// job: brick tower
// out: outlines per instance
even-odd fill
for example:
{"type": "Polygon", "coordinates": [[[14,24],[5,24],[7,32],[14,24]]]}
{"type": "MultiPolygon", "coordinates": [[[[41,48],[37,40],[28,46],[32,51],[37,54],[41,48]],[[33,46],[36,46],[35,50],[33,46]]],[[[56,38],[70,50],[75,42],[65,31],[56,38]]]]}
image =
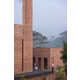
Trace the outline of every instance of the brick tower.
{"type": "Polygon", "coordinates": [[[17,74],[27,72],[32,72],[33,70],[33,54],[32,47],[33,49],[32,42],[32,0],[23,0],[22,4],[23,2],[23,17],[22,15],[23,19],[23,23],[21,24],[15,24],[14,27],[14,73],[17,74]]]}
{"type": "Polygon", "coordinates": [[[24,27],[24,71],[27,72],[25,71],[31,72],[33,67],[32,65],[34,64],[32,63],[33,61],[32,62],[33,58],[32,51],[33,53],[32,48],[32,0],[23,0],[23,24],[27,26],[24,27]]]}

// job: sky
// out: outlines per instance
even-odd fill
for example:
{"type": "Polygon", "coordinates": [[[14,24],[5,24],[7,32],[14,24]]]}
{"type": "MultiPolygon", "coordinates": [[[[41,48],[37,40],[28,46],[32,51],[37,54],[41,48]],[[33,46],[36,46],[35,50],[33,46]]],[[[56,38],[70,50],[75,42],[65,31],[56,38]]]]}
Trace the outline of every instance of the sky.
{"type": "MultiPolygon", "coordinates": [[[[33,30],[39,31],[40,32],[49,37],[51,36],[55,36],[60,33],[65,31],[66,29],[67,31],[67,1],[65,0],[33,0],[33,30]]],[[[18,4],[18,0],[14,0],[14,23],[17,24],[22,24],[22,0],[19,0],[20,5],[19,3],[19,9],[17,5],[18,4]],[[19,16],[18,14],[19,12],[19,16]]]]}

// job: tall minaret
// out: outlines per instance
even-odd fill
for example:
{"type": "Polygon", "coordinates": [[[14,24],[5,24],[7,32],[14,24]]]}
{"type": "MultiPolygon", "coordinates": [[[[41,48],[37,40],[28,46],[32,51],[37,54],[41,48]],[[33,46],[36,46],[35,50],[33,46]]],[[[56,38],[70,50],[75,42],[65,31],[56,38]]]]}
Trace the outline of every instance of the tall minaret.
{"type": "Polygon", "coordinates": [[[33,52],[32,39],[32,0],[23,0],[23,17],[22,15],[23,19],[24,31],[24,59],[23,57],[24,61],[24,65],[23,63],[24,68],[23,72],[32,72],[33,68],[33,52]]]}

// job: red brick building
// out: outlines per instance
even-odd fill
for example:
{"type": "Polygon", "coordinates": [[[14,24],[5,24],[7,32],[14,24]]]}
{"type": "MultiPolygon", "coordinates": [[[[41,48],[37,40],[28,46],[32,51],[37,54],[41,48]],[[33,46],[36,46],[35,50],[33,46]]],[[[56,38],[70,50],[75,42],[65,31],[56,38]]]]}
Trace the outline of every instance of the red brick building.
{"type": "MultiPolygon", "coordinates": [[[[33,51],[33,57],[34,55],[33,59],[34,63],[36,63],[38,66],[40,70],[47,70],[51,71],[52,69],[52,64],[54,64],[55,70],[57,66],[63,66],[63,63],[61,59],[60,61],[61,54],[60,53],[62,50],[62,48],[34,48],[33,51]]],[[[33,65],[34,65],[34,64],[33,63],[33,65]]]]}
{"type": "Polygon", "coordinates": [[[52,64],[54,64],[56,70],[56,66],[59,65],[63,65],[62,61],[60,59],[60,55],[61,57],[60,50],[61,52],[62,48],[34,48],[33,50],[33,46],[32,43],[33,45],[32,36],[32,0],[23,0],[23,24],[14,24],[14,73],[17,74],[27,72],[31,72],[33,71],[33,67],[34,65],[32,64],[36,63],[38,65],[39,69],[43,70],[47,69],[45,70],[50,70],[51,72],[52,64]]]}
{"type": "Polygon", "coordinates": [[[23,14],[22,12],[23,16],[22,15],[23,19],[23,23],[21,24],[15,24],[14,27],[14,73],[16,74],[24,72],[32,72],[33,70],[33,62],[32,64],[33,60],[33,56],[32,51],[33,53],[32,48],[32,0],[23,0],[22,4],[23,2],[23,14]]]}

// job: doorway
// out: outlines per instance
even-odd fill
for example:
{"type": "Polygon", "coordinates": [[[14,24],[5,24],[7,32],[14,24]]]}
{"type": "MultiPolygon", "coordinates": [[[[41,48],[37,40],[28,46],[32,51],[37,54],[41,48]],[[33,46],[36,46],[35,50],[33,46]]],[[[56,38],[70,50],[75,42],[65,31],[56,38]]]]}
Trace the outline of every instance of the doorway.
{"type": "Polygon", "coordinates": [[[44,70],[47,70],[48,68],[48,59],[46,58],[44,58],[44,70]]]}

